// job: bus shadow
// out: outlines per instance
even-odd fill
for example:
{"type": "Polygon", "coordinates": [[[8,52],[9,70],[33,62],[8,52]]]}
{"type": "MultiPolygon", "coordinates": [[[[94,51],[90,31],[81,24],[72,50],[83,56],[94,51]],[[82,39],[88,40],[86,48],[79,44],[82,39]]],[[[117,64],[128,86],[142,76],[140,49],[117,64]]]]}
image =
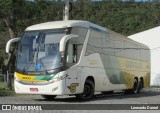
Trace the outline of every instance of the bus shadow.
{"type": "Polygon", "coordinates": [[[83,104],[94,101],[109,100],[118,99],[122,99],[135,98],[139,98],[144,97],[142,98],[149,97],[160,95],[160,91],[146,91],[144,90],[139,93],[137,94],[126,94],[123,92],[119,92],[111,94],[104,94],[98,93],[100,94],[95,94],[94,98],[90,100],[84,100],[86,101],[82,100],[77,100],[75,96],[67,96],[62,98],[61,96],[56,97],[54,100],[47,100],[42,98],[40,99],[35,99],[35,101],[41,101],[56,102],[61,102],[74,103],[78,103],[76,104],[80,103],[84,103],[83,104]]]}
{"type": "Polygon", "coordinates": [[[148,97],[156,96],[160,95],[160,92],[154,91],[149,91],[145,92],[147,91],[142,91],[141,93],[135,94],[125,94],[124,92],[116,93],[115,93],[111,95],[106,95],[102,94],[96,95],[95,101],[96,100],[105,100],[106,98],[106,100],[121,99],[136,98],[140,98],[145,97],[143,98],[148,97]]]}

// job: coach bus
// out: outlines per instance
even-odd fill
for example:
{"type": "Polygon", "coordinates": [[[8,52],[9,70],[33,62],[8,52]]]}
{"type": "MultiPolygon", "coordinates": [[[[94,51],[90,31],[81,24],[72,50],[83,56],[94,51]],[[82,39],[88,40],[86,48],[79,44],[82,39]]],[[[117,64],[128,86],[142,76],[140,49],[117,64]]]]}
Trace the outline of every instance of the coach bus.
{"type": "MultiPolygon", "coordinates": [[[[25,31],[23,35],[20,39],[16,39],[16,41],[19,40],[19,44],[16,63],[16,68],[14,76],[14,88],[16,93],[21,94],[40,94],[45,98],[50,100],[55,98],[58,95],[75,95],[78,99],[82,99],[84,100],[93,98],[95,92],[110,93],[119,90],[127,92],[138,93],[141,89],[150,86],[150,51],[147,46],[134,41],[120,34],[87,21],[73,20],[68,20],[66,21],[60,21],[48,22],[30,26],[25,31]]],[[[8,51],[12,42],[11,40],[5,50],[8,51]]]]}

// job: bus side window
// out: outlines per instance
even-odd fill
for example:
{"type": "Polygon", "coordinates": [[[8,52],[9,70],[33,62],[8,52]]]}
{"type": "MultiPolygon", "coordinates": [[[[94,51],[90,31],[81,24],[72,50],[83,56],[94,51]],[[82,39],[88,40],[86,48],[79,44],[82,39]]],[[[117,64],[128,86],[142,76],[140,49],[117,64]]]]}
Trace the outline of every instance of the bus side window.
{"type": "Polygon", "coordinates": [[[66,48],[67,49],[66,52],[66,62],[67,66],[71,66],[77,63],[78,63],[79,59],[80,61],[81,52],[82,54],[83,45],[85,38],[83,37],[76,37],[78,38],[73,38],[68,40],[66,48]]]}
{"type": "Polygon", "coordinates": [[[74,39],[70,39],[68,42],[67,47],[66,60],[67,66],[71,66],[75,64],[77,61],[77,44],[76,44],[74,39]]]}
{"type": "Polygon", "coordinates": [[[73,44],[68,44],[67,50],[67,54],[66,61],[68,63],[73,63],[74,61],[73,62],[74,56],[73,52],[74,54],[73,44]]]}

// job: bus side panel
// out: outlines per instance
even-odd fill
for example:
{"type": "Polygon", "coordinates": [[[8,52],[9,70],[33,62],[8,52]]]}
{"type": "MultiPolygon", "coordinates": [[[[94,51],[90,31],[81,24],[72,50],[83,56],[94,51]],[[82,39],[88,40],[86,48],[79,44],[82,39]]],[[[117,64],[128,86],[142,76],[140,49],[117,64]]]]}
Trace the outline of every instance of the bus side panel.
{"type": "Polygon", "coordinates": [[[103,70],[104,70],[103,67],[100,56],[98,53],[93,53],[95,54],[91,54],[83,57],[79,65],[82,67],[81,82],[82,88],[83,90],[85,82],[88,76],[89,77],[93,77],[94,79],[95,87],[95,91],[99,91],[103,89],[103,82],[101,81],[104,81],[103,78],[106,77],[103,70]]]}
{"type": "Polygon", "coordinates": [[[119,65],[119,66],[121,65],[116,63],[119,63],[118,59],[115,57],[113,58],[112,56],[112,60],[107,58],[108,57],[104,56],[105,58],[102,58],[103,55],[98,53],[94,53],[84,57],[83,59],[83,63],[80,65],[83,65],[82,74],[82,83],[85,82],[87,76],[93,76],[95,81],[95,91],[107,91],[111,90],[126,89],[125,83],[122,77],[121,76],[121,71],[124,71],[122,70],[110,68],[109,67],[110,66],[113,64],[114,65],[119,65]],[[107,66],[108,66],[108,67],[104,67],[107,66]],[[115,62],[116,64],[114,64],[115,62]],[[116,61],[113,61],[114,60],[116,61]]]}
{"type": "Polygon", "coordinates": [[[81,78],[82,72],[82,68],[76,65],[72,67],[67,69],[65,73],[66,73],[67,77],[66,78],[66,83],[65,94],[73,94],[82,93],[83,91],[81,87],[82,87],[82,85],[81,80],[82,82],[81,78]]]}

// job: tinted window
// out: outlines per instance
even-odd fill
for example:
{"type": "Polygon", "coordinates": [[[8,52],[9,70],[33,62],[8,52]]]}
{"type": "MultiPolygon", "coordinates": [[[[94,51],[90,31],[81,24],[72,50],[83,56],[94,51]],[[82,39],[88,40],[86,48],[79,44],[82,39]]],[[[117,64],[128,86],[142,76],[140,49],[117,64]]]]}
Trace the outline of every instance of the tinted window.
{"type": "Polygon", "coordinates": [[[114,43],[112,38],[111,38],[109,33],[107,33],[103,32],[102,35],[102,39],[103,53],[105,54],[114,55],[114,43]]]}
{"type": "Polygon", "coordinates": [[[92,30],[90,30],[90,33],[87,45],[86,54],[87,55],[95,53],[102,53],[102,47],[101,32],[100,31],[92,30]]]}
{"type": "Polygon", "coordinates": [[[119,56],[124,57],[124,49],[125,51],[124,44],[124,40],[117,38],[112,37],[114,38],[115,54],[115,56],[119,56]]]}

